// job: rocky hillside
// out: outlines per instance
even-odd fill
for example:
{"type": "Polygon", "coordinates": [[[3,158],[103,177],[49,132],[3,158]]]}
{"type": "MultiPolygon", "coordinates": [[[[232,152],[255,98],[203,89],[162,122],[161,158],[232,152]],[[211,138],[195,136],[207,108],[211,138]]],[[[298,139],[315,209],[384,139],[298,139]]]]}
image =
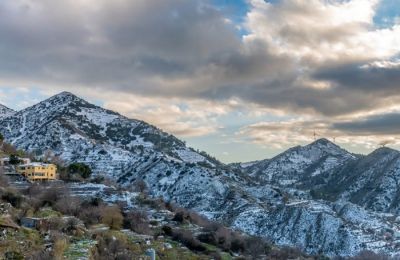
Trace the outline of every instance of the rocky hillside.
{"type": "Polygon", "coordinates": [[[282,186],[288,186],[299,185],[304,181],[344,164],[348,161],[357,157],[331,142],[326,139],[320,139],[304,147],[298,146],[290,149],[280,154],[273,158],[247,164],[242,164],[242,168],[250,175],[255,178],[264,183],[271,183],[282,186]]]}
{"type": "Polygon", "coordinates": [[[149,188],[151,195],[175,202],[184,207],[195,210],[211,219],[217,220],[235,228],[270,239],[280,245],[299,246],[307,252],[313,254],[339,255],[343,256],[354,255],[365,248],[392,254],[397,252],[397,239],[394,235],[389,241],[382,229],[391,231],[391,235],[398,232],[395,221],[388,222],[386,215],[373,214],[347,201],[339,203],[312,200],[307,190],[296,189],[308,180],[321,176],[358,158],[326,140],[320,140],[307,146],[294,148],[272,159],[231,167],[223,164],[204,153],[199,153],[188,147],[180,140],[142,121],[127,118],[114,112],[95,106],[69,93],[64,92],[38,104],[0,119],[0,131],[7,140],[19,148],[33,152],[39,157],[49,152],[60,157],[66,162],[83,162],[89,164],[96,174],[103,174],[113,178],[122,186],[129,187],[138,180],[144,180],[149,188]]]}
{"type": "Polygon", "coordinates": [[[400,152],[386,147],[380,148],[368,155],[364,156],[351,154],[326,139],[322,139],[303,147],[297,147],[290,149],[275,157],[264,161],[254,162],[248,167],[242,167],[242,170],[266,183],[271,183],[282,188],[293,187],[308,194],[309,190],[311,196],[316,199],[324,199],[330,201],[344,200],[377,212],[400,214],[400,208],[400,152]]]}
{"type": "Polygon", "coordinates": [[[351,160],[346,164],[326,172],[317,178],[311,179],[308,186],[312,186],[312,196],[332,200],[339,200],[337,199],[347,200],[372,210],[382,212],[400,214],[400,152],[389,148],[381,148],[366,156],[351,160]]]}

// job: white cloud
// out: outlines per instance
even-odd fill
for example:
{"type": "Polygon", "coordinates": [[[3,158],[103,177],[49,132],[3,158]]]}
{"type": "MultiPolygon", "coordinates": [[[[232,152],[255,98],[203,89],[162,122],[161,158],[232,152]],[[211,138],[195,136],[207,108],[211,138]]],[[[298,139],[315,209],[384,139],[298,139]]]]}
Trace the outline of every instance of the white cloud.
{"type": "Polygon", "coordinates": [[[99,99],[105,100],[104,104],[105,108],[117,111],[126,116],[132,118],[139,119],[152,124],[166,131],[181,137],[192,137],[208,135],[219,131],[221,127],[218,122],[218,118],[230,112],[231,110],[230,106],[213,102],[207,102],[200,100],[187,100],[183,101],[176,98],[161,98],[147,97],[136,95],[121,93],[102,92],[94,96],[99,99]]]}
{"type": "Polygon", "coordinates": [[[395,24],[392,28],[382,29],[375,28],[373,20],[379,1],[375,0],[324,1],[320,0],[283,0],[278,3],[269,3],[262,0],[250,0],[252,8],[247,15],[247,28],[251,33],[245,37],[246,41],[261,39],[267,42],[274,51],[293,56],[304,61],[310,65],[310,61],[319,63],[326,62],[362,61],[372,59],[384,59],[389,58],[400,51],[400,27],[395,24]]]}

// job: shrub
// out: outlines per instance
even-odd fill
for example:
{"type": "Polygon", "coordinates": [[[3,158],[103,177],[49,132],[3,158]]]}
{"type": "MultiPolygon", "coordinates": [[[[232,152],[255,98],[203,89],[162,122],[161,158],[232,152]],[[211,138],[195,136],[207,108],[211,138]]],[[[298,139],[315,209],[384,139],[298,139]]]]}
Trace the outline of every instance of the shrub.
{"type": "Polygon", "coordinates": [[[121,228],[123,223],[124,218],[123,217],[119,208],[115,206],[107,206],[109,207],[105,207],[101,215],[101,222],[104,224],[108,225],[111,229],[115,229],[117,230],[121,228]]]}
{"type": "Polygon", "coordinates": [[[99,237],[96,249],[98,249],[94,253],[94,259],[105,260],[112,259],[125,260],[136,259],[140,258],[134,253],[134,249],[129,246],[126,240],[113,236],[108,235],[99,237]]]}
{"type": "MultiPolygon", "coordinates": [[[[270,245],[265,242],[262,238],[252,236],[252,237],[247,238],[245,242],[245,248],[246,248],[245,252],[249,254],[253,257],[256,258],[260,256],[260,255],[267,254],[271,251],[271,249],[270,245]]],[[[283,258],[279,258],[278,255],[273,255],[275,258],[280,259],[285,259],[292,258],[292,254],[287,255],[289,256],[283,258]]]]}
{"type": "Polygon", "coordinates": [[[44,191],[40,197],[42,204],[41,206],[51,206],[51,207],[55,206],[56,202],[68,194],[68,190],[63,186],[51,186],[44,191]]]}
{"type": "Polygon", "coordinates": [[[173,231],[172,227],[165,225],[162,227],[162,231],[165,235],[172,236],[173,231]]]}
{"type": "Polygon", "coordinates": [[[8,260],[23,260],[24,258],[22,254],[18,252],[14,251],[9,251],[5,253],[5,259],[8,260]]]}
{"type": "Polygon", "coordinates": [[[177,222],[182,223],[186,220],[189,219],[189,216],[182,211],[178,212],[174,215],[174,216],[172,220],[177,222]]]}
{"type": "Polygon", "coordinates": [[[21,163],[21,161],[17,155],[13,154],[11,154],[9,158],[9,163],[12,165],[16,165],[21,163]]]}
{"type": "Polygon", "coordinates": [[[13,207],[17,207],[17,208],[21,206],[22,200],[23,200],[21,195],[14,192],[15,191],[7,190],[5,194],[2,195],[2,200],[9,202],[13,207]]]}
{"type": "Polygon", "coordinates": [[[213,245],[216,245],[217,243],[216,239],[213,233],[211,232],[207,232],[203,233],[200,233],[197,237],[201,242],[213,245]]]}
{"type": "Polygon", "coordinates": [[[78,218],[82,220],[85,224],[86,225],[92,225],[97,224],[101,221],[102,215],[102,209],[105,207],[88,206],[86,207],[82,207],[79,213],[78,214],[78,218]]]}
{"type": "Polygon", "coordinates": [[[246,247],[244,239],[241,237],[236,236],[236,237],[232,239],[231,246],[231,250],[234,252],[244,252],[246,247]]]}
{"type": "Polygon", "coordinates": [[[35,252],[30,256],[25,258],[25,259],[30,260],[53,260],[54,258],[51,252],[43,250],[37,252],[35,252]]]}
{"type": "MultiPolygon", "coordinates": [[[[211,221],[197,213],[193,211],[178,207],[170,203],[166,203],[165,206],[168,209],[174,212],[176,212],[173,219],[171,220],[181,223],[187,222],[196,224],[197,225],[204,227],[210,226],[214,224],[215,223],[211,221]]],[[[220,223],[219,226],[221,226],[220,223]]]]}
{"type": "Polygon", "coordinates": [[[242,252],[245,247],[245,243],[240,235],[220,225],[216,228],[211,231],[207,231],[199,234],[197,237],[202,242],[214,245],[226,251],[231,250],[235,252],[242,252]]]}
{"type": "Polygon", "coordinates": [[[63,254],[66,249],[68,246],[68,239],[64,236],[61,234],[54,234],[52,238],[54,244],[53,249],[53,253],[54,259],[63,259],[63,254]]]}
{"type": "Polygon", "coordinates": [[[67,196],[62,198],[55,203],[55,209],[63,213],[64,214],[76,216],[78,215],[81,209],[80,204],[80,199],[76,197],[67,196]]]}
{"type": "Polygon", "coordinates": [[[12,145],[8,143],[4,142],[3,141],[2,147],[2,151],[3,149],[4,153],[9,154],[15,154],[17,153],[17,149],[12,145]]]}
{"type": "Polygon", "coordinates": [[[128,213],[127,213],[124,220],[125,224],[125,226],[135,232],[142,234],[151,234],[151,231],[149,227],[149,221],[146,213],[142,211],[132,211],[128,213]]]}
{"type": "Polygon", "coordinates": [[[158,226],[159,222],[156,220],[152,220],[148,223],[153,226],[158,226]]]}
{"type": "Polygon", "coordinates": [[[156,198],[158,199],[146,199],[145,204],[149,205],[150,207],[155,209],[160,210],[166,209],[164,201],[160,198],[156,198]]]}
{"type": "Polygon", "coordinates": [[[59,217],[53,217],[48,220],[48,229],[51,230],[56,231],[60,231],[64,228],[65,224],[63,220],[59,217]]]}
{"type": "Polygon", "coordinates": [[[68,219],[63,230],[64,231],[66,232],[64,233],[70,234],[74,234],[74,231],[76,231],[79,224],[79,220],[75,218],[71,218],[69,219],[68,219]]]}
{"type": "Polygon", "coordinates": [[[172,230],[172,238],[177,241],[181,242],[183,244],[191,250],[200,251],[206,251],[205,245],[204,247],[199,240],[195,238],[191,232],[187,230],[172,230]]]}
{"type": "Polygon", "coordinates": [[[68,246],[68,242],[67,239],[63,238],[64,239],[58,239],[55,241],[54,242],[53,250],[54,258],[57,259],[63,259],[63,255],[65,250],[66,250],[68,246]]]}
{"type": "Polygon", "coordinates": [[[68,166],[68,172],[73,175],[78,174],[83,178],[86,179],[90,177],[92,173],[92,172],[91,168],[87,165],[83,163],[73,163],[68,166]]]}
{"type": "Polygon", "coordinates": [[[233,232],[228,229],[224,227],[220,227],[215,233],[216,240],[220,248],[224,249],[225,250],[229,250],[231,247],[232,233],[233,232]]]}

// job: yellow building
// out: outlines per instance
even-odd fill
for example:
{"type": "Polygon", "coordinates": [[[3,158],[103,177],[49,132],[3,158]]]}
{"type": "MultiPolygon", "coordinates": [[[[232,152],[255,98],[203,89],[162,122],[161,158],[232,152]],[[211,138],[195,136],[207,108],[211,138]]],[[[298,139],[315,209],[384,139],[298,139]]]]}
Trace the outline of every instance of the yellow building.
{"type": "Polygon", "coordinates": [[[25,176],[28,180],[32,181],[45,180],[54,180],[57,178],[56,173],[57,169],[56,165],[52,164],[36,163],[29,163],[31,164],[26,164],[17,166],[17,169],[16,167],[17,172],[25,176]]]}

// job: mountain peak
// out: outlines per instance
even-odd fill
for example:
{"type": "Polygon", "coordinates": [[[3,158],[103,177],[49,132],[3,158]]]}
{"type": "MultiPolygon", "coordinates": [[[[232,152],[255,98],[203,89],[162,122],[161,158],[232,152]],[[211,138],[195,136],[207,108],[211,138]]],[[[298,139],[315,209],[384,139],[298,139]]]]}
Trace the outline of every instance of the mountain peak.
{"type": "Polygon", "coordinates": [[[33,114],[38,115],[40,119],[39,121],[50,116],[53,113],[57,113],[63,111],[68,107],[82,105],[87,107],[90,106],[94,106],[83,99],[78,97],[70,92],[64,91],[52,96],[47,99],[40,102],[30,107],[28,107],[18,112],[18,114],[33,114]]]}
{"type": "Polygon", "coordinates": [[[64,92],[61,92],[49,98],[50,99],[80,99],[80,98],[76,96],[76,95],[72,93],[67,91],[62,91],[64,92]]]}
{"type": "Polygon", "coordinates": [[[326,138],[320,138],[309,144],[305,147],[318,147],[322,149],[327,149],[325,148],[336,150],[344,150],[344,149],[340,147],[340,146],[326,138]]]}
{"type": "Polygon", "coordinates": [[[52,103],[57,103],[65,105],[70,103],[73,102],[79,102],[86,103],[88,102],[83,99],[70,92],[64,91],[52,96],[46,100],[42,101],[45,103],[49,102],[52,103]]]}
{"type": "Polygon", "coordinates": [[[313,142],[309,144],[312,145],[325,145],[323,146],[333,145],[338,146],[329,140],[325,138],[321,138],[316,140],[313,142]]]}
{"type": "Polygon", "coordinates": [[[391,154],[397,154],[400,152],[396,150],[388,147],[381,147],[375,150],[367,156],[385,156],[391,154]]]}
{"type": "Polygon", "coordinates": [[[54,96],[71,96],[75,97],[77,96],[72,93],[67,91],[63,91],[59,93],[54,96]]]}

